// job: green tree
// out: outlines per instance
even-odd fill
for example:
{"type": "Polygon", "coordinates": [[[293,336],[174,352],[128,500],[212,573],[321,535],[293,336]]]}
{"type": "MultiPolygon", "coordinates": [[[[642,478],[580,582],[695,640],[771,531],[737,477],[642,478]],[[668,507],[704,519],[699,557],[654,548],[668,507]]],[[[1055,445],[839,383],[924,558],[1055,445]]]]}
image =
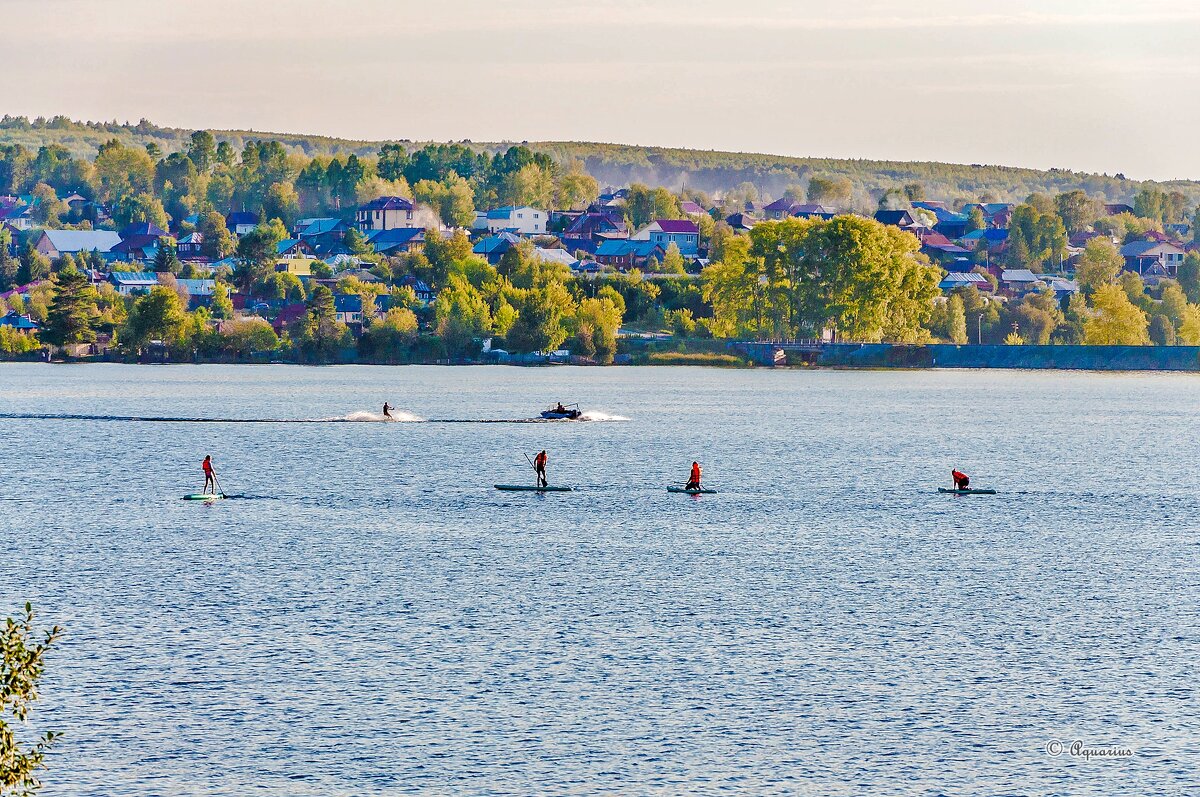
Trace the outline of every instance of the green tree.
{"type": "Polygon", "coordinates": [[[617,346],[617,336],[622,320],[622,307],[610,296],[605,295],[581,301],[576,311],[574,320],[575,340],[574,347],[578,353],[604,364],[610,364],[614,358],[617,346]]]}
{"type": "Polygon", "coordinates": [[[221,350],[238,357],[245,357],[257,352],[274,352],[279,346],[279,340],[271,324],[262,318],[248,317],[230,321],[221,326],[221,350]]]}
{"type": "Polygon", "coordinates": [[[969,232],[985,229],[987,225],[986,220],[982,211],[977,205],[969,211],[966,230],[969,232]]]}
{"type": "Polygon", "coordinates": [[[38,686],[45,669],[45,655],[64,632],[58,625],[44,632],[41,641],[35,641],[34,614],[31,604],[26,602],[24,614],[16,618],[8,617],[0,637],[0,651],[3,657],[0,667],[0,795],[31,795],[42,787],[35,773],[44,768],[44,753],[60,734],[49,731],[29,747],[22,747],[9,724],[8,715],[20,723],[26,723],[33,705],[39,698],[38,686]]]}
{"type": "Polygon", "coordinates": [[[660,269],[662,273],[675,274],[686,274],[685,264],[679,248],[675,242],[671,242],[668,247],[660,269]]]}
{"type": "Polygon", "coordinates": [[[153,194],[154,187],[155,165],[153,161],[144,149],[125,146],[115,138],[100,146],[93,166],[98,186],[98,198],[105,202],[115,202],[123,198],[144,194],[153,194]]]}
{"type": "Polygon", "coordinates": [[[52,228],[59,226],[63,215],[69,212],[67,204],[59,199],[54,188],[44,182],[40,182],[32,189],[32,195],[35,201],[33,208],[34,222],[40,226],[52,228]]]}
{"type": "Polygon", "coordinates": [[[435,305],[436,330],[448,352],[455,355],[461,355],[477,353],[476,341],[486,336],[492,328],[491,311],[481,293],[462,276],[450,275],[446,285],[439,293],[435,305]]]}
{"type": "Polygon", "coordinates": [[[182,269],[182,264],[179,259],[175,245],[168,238],[160,238],[154,261],[154,271],[158,273],[165,273],[178,274],[182,269]]]}
{"type": "Polygon", "coordinates": [[[113,220],[120,228],[132,224],[146,222],[154,225],[165,231],[169,225],[169,219],[162,202],[159,198],[150,193],[124,194],[115,203],[113,209],[113,220]]]}
{"type": "Polygon", "coordinates": [[[128,345],[134,347],[142,346],[153,340],[160,340],[170,347],[177,348],[184,342],[184,329],[187,318],[185,308],[177,292],[166,286],[154,286],[148,294],[137,299],[130,310],[122,340],[128,345]]]}
{"type": "Polygon", "coordinates": [[[233,319],[235,314],[235,309],[231,300],[228,289],[224,282],[218,280],[214,286],[213,294],[210,309],[213,318],[225,320],[233,319]]]}
{"type": "Polygon", "coordinates": [[[393,307],[371,325],[359,342],[359,350],[366,357],[373,360],[385,362],[398,362],[404,359],[418,338],[418,321],[416,315],[409,309],[402,307],[393,307]]]}
{"type": "Polygon", "coordinates": [[[843,208],[849,205],[853,196],[853,183],[846,177],[830,177],[812,176],[807,187],[808,202],[817,204],[830,205],[843,208]]]}
{"type": "Polygon", "coordinates": [[[543,287],[523,291],[514,304],[518,314],[515,322],[505,338],[510,349],[517,352],[548,352],[556,350],[564,343],[569,334],[564,321],[574,313],[574,302],[570,294],[561,283],[553,282],[543,287]]]}
{"type": "Polygon", "coordinates": [[[968,338],[965,309],[963,299],[960,295],[955,294],[949,297],[947,302],[948,332],[947,336],[951,342],[960,345],[968,343],[968,338]]]}
{"type": "Polygon", "coordinates": [[[1148,329],[1149,321],[1146,314],[1132,303],[1123,289],[1117,285],[1110,284],[1098,287],[1092,297],[1093,312],[1084,325],[1084,340],[1089,345],[1145,345],[1149,343],[1148,329]]]}
{"type": "Polygon", "coordinates": [[[219,212],[211,211],[201,217],[198,230],[202,238],[201,247],[201,254],[211,260],[221,260],[234,254],[237,249],[237,243],[232,234],[228,229],[225,218],[219,212]]]}
{"type": "Polygon", "coordinates": [[[52,270],[50,262],[42,255],[27,241],[21,252],[20,259],[16,274],[16,282],[19,286],[45,279],[50,275],[52,270]]]}
{"type": "Polygon", "coordinates": [[[1200,252],[1193,251],[1187,254],[1184,261],[1178,269],[1177,278],[1189,301],[1193,303],[1200,303],[1200,252]]]}
{"type": "Polygon", "coordinates": [[[335,358],[339,351],[351,345],[353,336],[348,327],[337,320],[333,293],[325,285],[318,285],[312,292],[308,301],[308,311],[299,324],[299,333],[296,337],[301,351],[307,358],[319,362],[327,362],[335,358]]]}
{"type": "Polygon", "coordinates": [[[1100,202],[1091,198],[1082,190],[1074,190],[1057,195],[1055,199],[1056,209],[1068,233],[1077,233],[1089,229],[1099,218],[1103,212],[1103,207],[1100,202]]]}
{"type": "Polygon", "coordinates": [[[236,276],[239,284],[245,293],[249,294],[253,286],[263,282],[274,270],[275,263],[278,258],[276,245],[287,238],[287,232],[279,218],[268,223],[259,225],[249,233],[241,237],[237,245],[238,266],[236,276]]]}
{"type": "Polygon", "coordinates": [[[1171,322],[1173,330],[1178,330],[1187,316],[1188,300],[1181,286],[1175,282],[1166,282],[1162,284],[1160,310],[1171,322]]]}
{"type": "Polygon", "coordinates": [[[96,294],[87,277],[72,267],[61,271],[53,277],[54,287],[54,297],[49,308],[46,328],[42,331],[42,339],[55,346],[65,346],[95,341],[94,319],[99,314],[96,304],[96,294]]]}
{"type": "Polygon", "coordinates": [[[650,188],[642,184],[634,184],[629,187],[626,199],[625,212],[629,224],[635,228],[640,228],[657,219],[675,219],[682,218],[683,214],[677,197],[664,188],[650,188]]]}
{"type": "Polygon", "coordinates": [[[209,173],[217,162],[216,142],[214,136],[206,130],[200,130],[192,133],[190,137],[190,142],[187,155],[200,173],[209,173]]]}
{"type": "Polygon", "coordinates": [[[1083,253],[1079,258],[1076,271],[1076,279],[1085,295],[1090,295],[1104,285],[1113,284],[1124,267],[1124,260],[1120,253],[1108,238],[1094,238],[1087,242],[1083,253]]]}
{"type": "Polygon", "coordinates": [[[574,171],[563,176],[559,182],[557,193],[556,207],[566,209],[583,209],[595,202],[599,195],[599,185],[596,179],[587,173],[580,171],[574,171]]]}
{"type": "Polygon", "coordinates": [[[1176,330],[1170,319],[1163,315],[1155,315],[1151,317],[1149,329],[1149,338],[1154,345],[1161,346],[1174,346],[1176,343],[1176,330]]]}

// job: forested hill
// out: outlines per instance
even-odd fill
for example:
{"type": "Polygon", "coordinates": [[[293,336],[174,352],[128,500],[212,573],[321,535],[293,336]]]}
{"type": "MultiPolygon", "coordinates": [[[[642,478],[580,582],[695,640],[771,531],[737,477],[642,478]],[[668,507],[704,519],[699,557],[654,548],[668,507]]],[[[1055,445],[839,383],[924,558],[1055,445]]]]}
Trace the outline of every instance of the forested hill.
{"type": "MultiPolygon", "coordinates": [[[[949,200],[1019,201],[1037,191],[1053,194],[1079,189],[1111,201],[1129,201],[1147,182],[1064,170],[1041,170],[987,165],[806,158],[585,142],[461,142],[480,152],[496,153],[515,143],[551,155],[559,163],[579,163],[602,184],[619,186],[637,182],[713,193],[751,183],[764,198],[778,198],[790,187],[806,184],[813,174],[828,178],[848,177],[855,189],[855,203],[869,207],[881,192],[905,183],[921,183],[928,197],[949,200]]],[[[77,122],[64,117],[30,120],[24,117],[5,116],[0,120],[0,145],[19,144],[32,150],[48,144],[59,144],[78,157],[94,158],[100,144],[113,138],[142,146],[153,143],[165,154],[186,149],[191,129],[163,128],[143,120],[136,124],[118,122],[77,122]]],[[[303,134],[211,130],[218,141],[228,141],[239,152],[245,142],[258,139],[278,141],[293,152],[309,156],[354,154],[363,157],[376,155],[382,143],[303,134]]],[[[1182,191],[1193,203],[1200,202],[1200,181],[1173,181],[1156,184],[1169,190],[1182,191]]],[[[396,140],[411,151],[431,142],[396,140]]]]}

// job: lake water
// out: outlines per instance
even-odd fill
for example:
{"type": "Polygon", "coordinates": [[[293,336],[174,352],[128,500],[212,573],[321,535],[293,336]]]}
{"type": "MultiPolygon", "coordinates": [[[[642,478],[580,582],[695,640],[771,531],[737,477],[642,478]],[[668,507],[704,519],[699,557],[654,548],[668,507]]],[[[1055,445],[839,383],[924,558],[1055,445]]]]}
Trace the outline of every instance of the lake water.
{"type": "Polygon", "coordinates": [[[65,732],[49,761],[45,795],[730,794],[1179,795],[1195,787],[1200,749],[1196,680],[1200,649],[1199,377],[1006,372],[780,372],[658,368],[590,369],[1,365],[0,370],[0,615],[30,600],[68,635],[51,656],[33,726],[65,732]],[[524,453],[549,450],[551,481],[579,488],[562,495],[499,494],[491,484],[533,481],[524,453]],[[623,422],[467,423],[528,418],[559,398],[623,422]],[[201,458],[212,453],[225,491],[245,497],[207,505],[178,500],[202,486],[201,458]],[[955,465],[1002,494],[968,499],[936,494],[955,465]],[[698,457],[717,496],[667,495],[698,457]],[[233,422],[367,418],[386,401],[428,422],[233,422]],[[1131,749],[1115,761],[1046,752],[1048,742],[1131,749]]]}

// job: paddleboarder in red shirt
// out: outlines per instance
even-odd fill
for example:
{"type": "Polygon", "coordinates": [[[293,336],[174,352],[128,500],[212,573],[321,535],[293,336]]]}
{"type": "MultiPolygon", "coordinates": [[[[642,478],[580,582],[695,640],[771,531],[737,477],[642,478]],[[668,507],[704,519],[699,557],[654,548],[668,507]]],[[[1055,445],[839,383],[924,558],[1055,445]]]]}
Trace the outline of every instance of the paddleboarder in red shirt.
{"type": "Polygon", "coordinates": [[[548,483],[546,471],[548,456],[544,449],[534,457],[534,467],[537,477],[537,487],[547,487],[548,483]]]}
{"type": "Polygon", "coordinates": [[[969,488],[970,478],[966,474],[954,469],[952,473],[955,489],[964,490],[969,488]]]}
{"type": "Polygon", "coordinates": [[[202,466],[205,476],[205,483],[203,493],[208,494],[211,486],[211,492],[215,495],[217,491],[215,480],[215,473],[211,461],[211,456],[206,455],[202,464],[202,466]]]}
{"type": "Polygon", "coordinates": [[[702,469],[698,462],[693,461],[692,465],[689,480],[685,488],[687,490],[698,490],[702,489],[701,485],[702,469]]]}

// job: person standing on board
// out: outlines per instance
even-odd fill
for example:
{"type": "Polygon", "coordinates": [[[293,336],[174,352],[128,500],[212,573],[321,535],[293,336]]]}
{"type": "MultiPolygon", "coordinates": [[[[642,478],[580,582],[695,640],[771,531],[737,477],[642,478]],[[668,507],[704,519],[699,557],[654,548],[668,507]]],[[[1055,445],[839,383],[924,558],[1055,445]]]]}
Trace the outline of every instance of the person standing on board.
{"type": "Polygon", "coordinates": [[[537,478],[537,487],[548,487],[548,482],[546,468],[548,460],[547,451],[543,450],[534,457],[534,467],[537,478]]]}
{"type": "Polygon", "coordinates": [[[202,494],[208,494],[211,486],[211,492],[215,495],[217,491],[215,480],[215,473],[211,461],[211,456],[206,455],[202,464],[202,466],[205,476],[205,484],[202,494]]]}
{"type": "Polygon", "coordinates": [[[966,474],[954,469],[952,473],[955,489],[964,490],[969,488],[970,479],[966,474]]]}
{"type": "Polygon", "coordinates": [[[390,412],[395,407],[391,407],[386,401],[383,407],[383,415],[385,419],[390,420],[393,418],[390,412]]]}
{"type": "Polygon", "coordinates": [[[687,490],[701,490],[702,467],[695,460],[692,464],[689,480],[685,488],[687,490]]]}

